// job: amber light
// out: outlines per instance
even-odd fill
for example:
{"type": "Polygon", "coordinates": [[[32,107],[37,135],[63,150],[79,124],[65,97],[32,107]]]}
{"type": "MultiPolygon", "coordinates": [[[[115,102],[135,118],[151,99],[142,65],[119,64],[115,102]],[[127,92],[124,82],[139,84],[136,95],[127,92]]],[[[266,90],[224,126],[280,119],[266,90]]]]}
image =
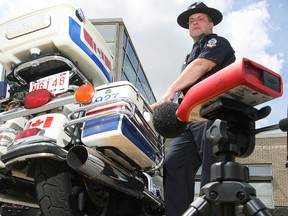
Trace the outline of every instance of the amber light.
{"type": "Polygon", "coordinates": [[[84,84],[82,85],[77,89],[75,93],[75,97],[78,102],[82,104],[86,104],[91,102],[95,94],[95,90],[94,87],[90,84],[84,84]]]}

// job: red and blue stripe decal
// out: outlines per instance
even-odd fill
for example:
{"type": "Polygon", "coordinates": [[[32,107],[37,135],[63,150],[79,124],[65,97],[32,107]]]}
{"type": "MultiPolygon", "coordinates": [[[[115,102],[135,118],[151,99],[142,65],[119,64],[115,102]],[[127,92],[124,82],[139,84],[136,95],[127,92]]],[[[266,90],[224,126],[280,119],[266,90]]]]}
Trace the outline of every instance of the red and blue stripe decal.
{"type": "Polygon", "coordinates": [[[70,17],[69,18],[69,33],[70,37],[74,43],[78,45],[95,63],[100,69],[103,73],[109,82],[113,81],[112,80],[110,73],[107,70],[103,64],[99,59],[90,49],[81,39],[81,27],[75,20],[70,17]]]}

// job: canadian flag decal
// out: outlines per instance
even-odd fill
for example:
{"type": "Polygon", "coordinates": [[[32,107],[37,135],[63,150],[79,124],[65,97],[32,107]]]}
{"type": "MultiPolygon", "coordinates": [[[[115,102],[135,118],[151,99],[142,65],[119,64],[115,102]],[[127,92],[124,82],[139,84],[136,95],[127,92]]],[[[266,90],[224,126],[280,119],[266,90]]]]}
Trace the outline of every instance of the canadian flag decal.
{"type": "Polygon", "coordinates": [[[47,117],[44,119],[39,118],[29,122],[26,126],[25,129],[26,130],[30,128],[36,128],[34,127],[41,128],[49,128],[51,125],[54,117],[47,117]]]}

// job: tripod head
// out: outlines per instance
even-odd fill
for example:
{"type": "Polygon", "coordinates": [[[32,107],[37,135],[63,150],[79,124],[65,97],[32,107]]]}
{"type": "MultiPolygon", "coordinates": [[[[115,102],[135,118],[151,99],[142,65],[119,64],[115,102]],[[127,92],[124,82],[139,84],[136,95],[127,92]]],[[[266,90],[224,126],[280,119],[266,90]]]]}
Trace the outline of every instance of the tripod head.
{"type": "Polygon", "coordinates": [[[268,106],[264,107],[259,110],[253,107],[242,102],[227,98],[218,98],[215,102],[208,106],[200,108],[200,115],[205,118],[214,121],[212,125],[207,131],[207,138],[213,142],[214,146],[214,154],[217,156],[225,155],[229,157],[246,157],[250,155],[253,151],[255,146],[255,133],[252,132],[255,130],[255,121],[266,117],[270,114],[271,108],[268,106]]]}

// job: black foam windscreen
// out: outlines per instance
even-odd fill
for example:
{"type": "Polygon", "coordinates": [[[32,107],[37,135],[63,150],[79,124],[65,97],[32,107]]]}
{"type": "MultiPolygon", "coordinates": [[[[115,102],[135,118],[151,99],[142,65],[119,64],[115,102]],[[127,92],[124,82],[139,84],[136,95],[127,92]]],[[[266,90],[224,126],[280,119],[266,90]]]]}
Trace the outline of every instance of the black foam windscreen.
{"type": "Polygon", "coordinates": [[[283,132],[287,132],[288,130],[288,118],[286,118],[279,121],[279,127],[283,132]]]}
{"type": "Polygon", "coordinates": [[[187,123],[179,120],[176,113],[179,106],[178,104],[171,102],[165,102],[157,107],[154,111],[153,116],[152,122],[155,129],[160,135],[166,138],[173,138],[178,136],[185,131],[186,125],[187,123]]]}

